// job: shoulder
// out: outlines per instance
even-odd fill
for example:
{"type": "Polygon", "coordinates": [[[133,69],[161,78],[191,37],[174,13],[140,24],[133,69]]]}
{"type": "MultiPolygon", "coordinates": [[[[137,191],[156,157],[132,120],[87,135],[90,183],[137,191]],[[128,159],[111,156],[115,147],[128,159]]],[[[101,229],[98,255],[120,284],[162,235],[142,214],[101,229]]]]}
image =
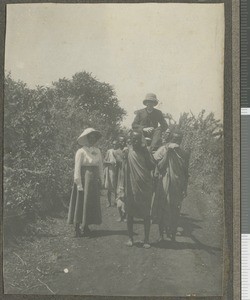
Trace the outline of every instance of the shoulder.
{"type": "Polygon", "coordinates": [[[77,150],[75,156],[76,158],[80,158],[81,157],[85,154],[85,150],[82,148],[81,148],[77,150]]]}
{"type": "Polygon", "coordinates": [[[154,108],[154,113],[158,115],[162,115],[162,111],[158,109],[154,108]]]}
{"type": "MultiPolygon", "coordinates": [[[[101,155],[101,151],[100,148],[96,147],[94,147],[94,149],[97,153],[101,155]]],[[[110,149],[109,148],[108,153],[112,152],[112,149],[110,149]]]]}
{"type": "Polygon", "coordinates": [[[166,145],[164,145],[160,147],[154,152],[156,153],[153,153],[153,157],[157,160],[161,159],[164,154],[166,153],[167,149],[166,145]]]}
{"type": "Polygon", "coordinates": [[[81,148],[76,151],[76,155],[79,155],[85,152],[85,149],[83,148],[81,148]]]}
{"type": "Polygon", "coordinates": [[[138,110],[136,114],[138,115],[145,114],[146,113],[146,109],[144,108],[139,110],[138,110]]]}

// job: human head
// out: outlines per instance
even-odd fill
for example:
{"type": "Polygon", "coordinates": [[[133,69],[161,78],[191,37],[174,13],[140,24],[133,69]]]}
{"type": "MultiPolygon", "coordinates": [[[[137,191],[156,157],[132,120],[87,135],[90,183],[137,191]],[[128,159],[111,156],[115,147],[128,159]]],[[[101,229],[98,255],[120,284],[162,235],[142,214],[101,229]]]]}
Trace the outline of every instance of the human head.
{"type": "Polygon", "coordinates": [[[164,143],[168,143],[170,141],[171,137],[171,133],[169,127],[164,133],[163,131],[162,138],[162,142],[164,143]]]}
{"type": "Polygon", "coordinates": [[[134,131],[131,134],[131,143],[133,147],[134,148],[138,148],[142,146],[142,137],[141,133],[134,131]]]}
{"type": "Polygon", "coordinates": [[[144,101],[143,99],[143,103],[146,107],[147,105],[147,108],[151,110],[152,108],[153,110],[153,107],[157,105],[159,101],[158,100],[155,94],[151,93],[148,93],[145,97],[144,101]]]}
{"type": "Polygon", "coordinates": [[[77,141],[79,145],[84,146],[86,145],[91,146],[89,145],[93,146],[101,137],[102,136],[101,133],[93,128],[86,128],[78,138],[77,141]]]}
{"type": "Polygon", "coordinates": [[[126,140],[125,137],[121,136],[120,136],[118,140],[119,140],[119,146],[122,148],[124,148],[126,144],[126,140]]]}
{"type": "Polygon", "coordinates": [[[179,146],[181,143],[183,138],[183,134],[179,129],[175,129],[172,134],[171,137],[171,142],[174,143],[178,144],[179,146]]]}
{"type": "Polygon", "coordinates": [[[112,143],[113,148],[116,149],[118,148],[118,141],[116,140],[115,139],[112,143]]]}
{"type": "Polygon", "coordinates": [[[126,143],[128,143],[126,144],[130,146],[131,144],[131,140],[132,139],[128,138],[126,143]]]}
{"type": "Polygon", "coordinates": [[[91,146],[95,145],[96,143],[99,139],[99,137],[97,133],[95,132],[91,132],[93,133],[90,133],[87,135],[88,145],[91,146]]]}

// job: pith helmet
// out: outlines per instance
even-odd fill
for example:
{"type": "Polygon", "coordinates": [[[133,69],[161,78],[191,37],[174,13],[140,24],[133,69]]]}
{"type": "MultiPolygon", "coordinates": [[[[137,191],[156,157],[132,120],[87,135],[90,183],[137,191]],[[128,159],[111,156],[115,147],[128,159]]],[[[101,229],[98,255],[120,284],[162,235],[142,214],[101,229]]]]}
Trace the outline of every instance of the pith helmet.
{"type": "Polygon", "coordinates": [[[87,136],[91,133],[95,133],[97,137],[97,139],[100,139],[102,135],[99,131],[94,129],[95,128],[87,128],[87,130],[86,128],[78,138],[77,141],[79,145],[84,146],[87,142],[87,136]]]}
{"type": "Polygon", "coordinates": [[[157,105],[159,101],[154,93],[150,93],[146,94],[144,101],[143,99],[143,104],[146,105],[146,102],[151,101],[154,103],[154,107],[155,106],[157,105]]]}

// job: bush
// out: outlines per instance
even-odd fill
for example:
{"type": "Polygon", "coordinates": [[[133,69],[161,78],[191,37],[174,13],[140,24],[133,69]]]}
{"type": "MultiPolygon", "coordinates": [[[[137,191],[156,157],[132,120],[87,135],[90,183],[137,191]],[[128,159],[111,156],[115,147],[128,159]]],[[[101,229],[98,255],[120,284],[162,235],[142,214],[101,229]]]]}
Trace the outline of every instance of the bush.
{"type": "Polygon", "coordinates": [[[182,145],[184,149],[190,152],[190,181],[202,188],[205,192],[209,193],[223,188],[223,145],[222,130],[223,128],[220,120],[216,120],[213,113],[206,115],[205,110],[202,110],[196,118],[193,114],[185,113],[181,115],[178,124],[173,125],[173,127],[177,127],[184,133],[182,145]]]}
{"type": "Polygon", "coordinates": [[[67,204],[73,180],[74,155],[79,146],[77,146],[76,139],[86,127],[93,127],[102,131],[103,137],[99,145],[104,154],[111,140],[118,134],[125,111],[120,107],[113,88],[109,84],[99,82],[88,73],[82,72],[74,75],[71,80],[63,79],[53,83],[52,87],[43,87],[39,86],[35,89],[30,89],[21,81],[15,82],[9,73],[5,79],[5,111],[4,132],[5,136],[4,145],[4,224],[7,231],[21,231],[31,220],[54,211],[59,211],[67,204]]]}

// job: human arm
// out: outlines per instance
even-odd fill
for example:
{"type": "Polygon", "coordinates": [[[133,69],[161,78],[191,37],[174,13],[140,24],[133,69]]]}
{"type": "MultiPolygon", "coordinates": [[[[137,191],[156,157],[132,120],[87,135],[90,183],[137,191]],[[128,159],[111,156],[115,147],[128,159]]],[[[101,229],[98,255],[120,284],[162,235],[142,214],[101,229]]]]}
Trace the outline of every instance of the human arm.
{"type": "Polygon", "coordinates": [[[144,126],[141,125],[141,115],[139,111],[138,111],[136,115],[132,124],[132,129],[138,131],[142,131],[144,126]]]}
{"type": "Polygon", "coordinates": [[[164,131],[168,129],[168,125],[165,118],[164,117],[162,112],[160,110],[159,112],[159,120],[158,120],[160,124],[162,131],[164,131]]]}
{"type": "Polygon", "coordinates": [[[111,165],[115,165],[115,160],[113,159],[112,161],[111,156],[111,151],[113,150],[108,150],[103,161],[104,167],[111,166],[111,165]]]}
{"type": "Polygon", "coordinates": [[[191,155],[190,151],[189,149],[189,151],[185,151],[184,153],[185,159],[185,166],[184,173],[185,171],[184,187],[184,197],[188,196],[187,195],[187,191],[189,176],[190,176],[189,173],[189,167],[190,153],[191,155]]]}
{"type": "Polygon", "coordinates": [[[165,146],[164,148],[163,146],[160,154],[162,155],[159,155],[159,159],[157,165],[159,172],[162,173],[166,172],[166,170],[168,166],[168,156],[169,148],[165,146]]]}
{"type": "Polygon", "coordinates": [[[82,154],[81,149],[79,149],[76,153],[75,158],[75,162],[74,177],[74,181],[77,186],[77,188],[80,192],[81,191],[83,190],[81,176],[81,170],[82,154]]]}
{"type": "Polygon", "coordinates": [[[151,152],[150,153],[146,147],[143,147],[142,149],[144,157],[145,157],[146,165],[149,170],[153,170],[154,169],[156,165],[156,161],[153,156],[151,152]]]}

